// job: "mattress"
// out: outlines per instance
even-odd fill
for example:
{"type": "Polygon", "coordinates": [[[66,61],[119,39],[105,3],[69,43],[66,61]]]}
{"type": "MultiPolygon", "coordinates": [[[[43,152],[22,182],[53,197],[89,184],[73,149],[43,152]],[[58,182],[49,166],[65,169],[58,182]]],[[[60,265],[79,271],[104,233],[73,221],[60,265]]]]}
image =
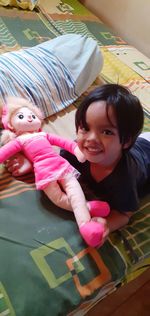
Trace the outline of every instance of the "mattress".
{"type": "MultiPolygon", "coordinates": [[[[0,315],[23,316],[49,316],[68,315],[83,316],[94,305],[102,299],[139,275],[149,267],[150,261],[150,194],[148,193],[141,201],[139,209],[133,216],[129,224],[125,227],[111,234],[103,246],[97,249],[88,247],[84,242],[79,234],[73,214],[59,208],[49,201],[43,193],[35,190],[34,178],[32,173],[15,179],[1,164],[0,169],[0,251],[1,255],[0,264],[0,315]]],[[[69,0],[63,1],[54,0],[49,2],[44,0],[32,11],[27,11],[15,8],[5,7],[0,8],[0,53],[31,47],[64,34],[82,34],[96,40],[104,58],[104,65],[97,78],[89,88],[89,90],[103,82],[120,83],[130,88],[140,99],[143,105],[145,116],[144,130],[150,130],[149,118],[150,114],[150,60],[136,49],[117,36],[105,25],[78,1],[69,0]]],[[[75,134],[74,121],[74,115],[80,101],[87,92],[86,90],[76,101],[58,113],[54,114],[45,121],[44,130],[73,138],[75,134]]]]}

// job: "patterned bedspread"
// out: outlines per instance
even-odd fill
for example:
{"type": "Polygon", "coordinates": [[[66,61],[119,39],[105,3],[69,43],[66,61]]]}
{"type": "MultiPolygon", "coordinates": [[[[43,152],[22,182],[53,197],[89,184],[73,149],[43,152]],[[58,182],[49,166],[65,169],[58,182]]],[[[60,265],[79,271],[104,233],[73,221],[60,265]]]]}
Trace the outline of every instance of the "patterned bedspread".
{"type": "MultiPolygon", "coordinates": [[[[90,307],[101,299],[115,290],[120,286],[136,277],[150,266],[150,194],[146,195],[141,201],[139,210],[132,218],[131,222],[125,228],[111,234],[107,242],[99,249],[88,248],[80,236],[73,215],[54,206],[42,193],[35,190],[34,179],[32,174],[14,180],[1,164],[0,173],[0,310],[0,315],[21,316],[62,316],[70,315],[83,316],[90,307]]],[[[127,86],[141,99],[145,112],[145,130],[150,130],[149,116],[150,112],[150,84],[150,60],[118,37],[100,21],[76,0],[57,1],[53,0],[50,6],[46,7],[41,5],[33,12],[25,11],[14,8],[0,8],[0,38],[1,44],[0,49],[1,53],[25,47],[30,47],[62,34],[71,33],[85,34],[97,40],[104,57],[104,66],[101,75],[106,82],[118,82],[127,86]]],[[[93,87],[98,83],[94,82],[93,87]]]]}
{"type": "Polygon", "coordinates": [[[132,222],[125,228],[112,234],[107,242],[99,249],[94,249],[86,246],[79,234],[73,215],[54,206],[42,193],[35,190],[34,180],[31,175],[16,180],[1,168],[0,181],[0,248],[1,254],[0,267],[0,313],[10,310],[8,315],[26,316],[27,315],[37,316],[62,315],[84,315],[85,310],[89,309],[89,306],[114,290],[118,287],[134,278],[148,267],[150,262],[149,258],[150,242],[149,236],[150,224],[149,212],[150,204],[150,195],[147,195],[141,203],[141,208],[132,218],[132,222]],[[76,313],[79,307],[80,313],[76,313]]]}

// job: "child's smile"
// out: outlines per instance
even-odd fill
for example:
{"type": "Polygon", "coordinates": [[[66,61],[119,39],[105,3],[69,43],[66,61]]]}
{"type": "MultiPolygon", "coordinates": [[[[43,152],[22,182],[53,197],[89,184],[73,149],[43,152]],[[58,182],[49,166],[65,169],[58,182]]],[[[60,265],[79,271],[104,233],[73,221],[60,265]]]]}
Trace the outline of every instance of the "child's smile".
{"type": "Polygon", "coordinates": [[[84,152],[85,150],[84,155],[86,151],[87,155],[96,156],[102,153],[103,153],[102,147],[101,149],[99,146],[92,146],[89,144],[88,146],[88,144],[84,146],[84,152]]]}

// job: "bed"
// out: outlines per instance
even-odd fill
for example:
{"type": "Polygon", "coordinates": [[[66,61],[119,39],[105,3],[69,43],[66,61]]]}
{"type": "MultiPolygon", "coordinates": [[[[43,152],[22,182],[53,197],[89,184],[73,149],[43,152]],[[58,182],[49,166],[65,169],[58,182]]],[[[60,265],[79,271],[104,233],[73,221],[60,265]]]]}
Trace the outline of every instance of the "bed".
{"type": "MultiPolygon", "coordinates": [[[[105,244],[100,248],[96,249],[87,246],[79,234],[73,214],[68,213],[52,204],[41,191],[35,191],[34,178],[32,173],[15,179],[1,164],[0,169],[0,299],[0,315],[21,316],[56,316],[60,315],[77,316],[86,315],[93,306],[97,306],[102,299],[114,292],[119,288],[137,277],[148,269],[150,264],[150,195],[149,191],[141,201],[139,210],[132,218],[129,224],[122,229],[111,234],[105,244]]],[[[54,0],[37,3],[33,10],[23,10],[17,7],[0,7],[0,48],[1,56],[7,52],[14,52],[22,48],[30,48],[48,41],[52,43],[54,39],[62,35],[73,34],[82,35],[95,40],[103,56],[104,62],[99,73],[94,75],[91,83],[77,94],[75,98],[63,106],[54,108],[52,112],[45,112],[45,119],[44,130],[73,138],[75,137],[74,114],[82,97],[91,89],[104,82],[119,83],[129,87],[140,99],[143,105],[145,116],[144,130],[150,130],[150,107],[149,103],[150,97],[150,60],[145,56],[116,35],[77,0],[60,1],[54,0]]],[[[78,46],[78,40],[74,43],[78,46]]]]}

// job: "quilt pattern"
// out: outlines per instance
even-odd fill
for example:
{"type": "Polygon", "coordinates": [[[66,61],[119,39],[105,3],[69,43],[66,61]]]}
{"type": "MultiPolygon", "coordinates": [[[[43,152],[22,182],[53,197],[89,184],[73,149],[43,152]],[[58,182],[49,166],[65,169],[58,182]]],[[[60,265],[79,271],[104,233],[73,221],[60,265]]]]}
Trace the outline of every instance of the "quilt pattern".
{"type": "Polygon", "coordinates": [[[75,315],[79,306],[80,310],[86,311],[95,299],[100,299],[134,277],[148,267],[149,263],[150,239],[149,240],[150,228],[150,218],[149,214],[150,202],[150,195],[141,201],[141,209],[132,217],[132,223],[121,230],[113,233],[105,244],[100,249],[94,249],[86,246],[80,235],[75,221],[73,215],[64,210],[60,210],[47,199],[42,192],[35,191],[34,178],[31,174],[16,180],[6,171],[1,167],[0,178],[0,204],[1,208],[0,235],[1,262],[0,277],[0,314],[9,309],[8,315],[14,316],[39,315],[49,316],[49,310],[54,315],[75,315]]]}
{"type": "MultiPolygon", "coordinates": [[[[0,315],[19,316],[59,316],[75,316],[84,316],[91,306],[118,288],[136,277],[150,266],[150,197],[149,193],[141,202],[140,209],[132,218],[132,222],[124,228],[112,234],[104,245],[98,249],[87,247],[79,234],[73,215],[56,207],[40,192],[36,191],[32,174],[15,179],[6,171],[3,165],[0,165],[0,249],[1,253],[0,266],[0,315]]],[[[141,99],[145,112],[145,120],[144,129],[150,131],[150,90],[149,86],[150,74],[150,64],[149,59],[136,50],[115,34],[98,19],[76,0],[51,0],[44,7],[42,1],[33,12],[14,8],[0,8],[0,53],[16,50],[22,47],[31,47],[62,34],[73,33],[84,34],[96,40],[104,56],[104,66],[100,75],[106,82],[119,83],[127,86],[141,99]]],[[[98,80],[93,83],[94,87],[98,84],[98,80]]],[[[78,106],[79,99],[74,105],[78,106]]]]}

